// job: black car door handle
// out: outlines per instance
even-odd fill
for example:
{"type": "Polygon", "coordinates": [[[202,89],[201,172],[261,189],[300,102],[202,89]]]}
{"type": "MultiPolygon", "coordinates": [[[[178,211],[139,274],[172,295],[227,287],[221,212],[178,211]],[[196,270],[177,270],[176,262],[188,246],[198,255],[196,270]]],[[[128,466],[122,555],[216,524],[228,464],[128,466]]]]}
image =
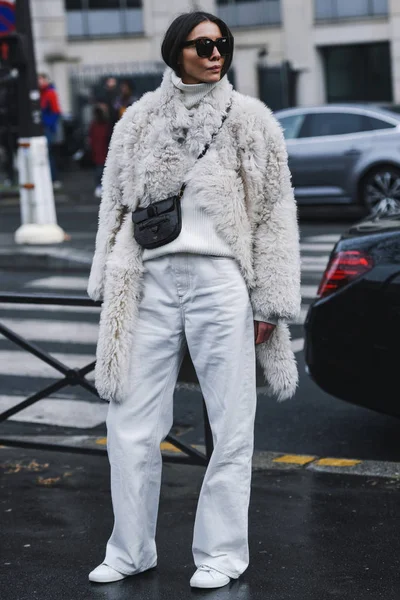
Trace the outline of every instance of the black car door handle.
{"type": "Polygon", "coordinates": [[[355,148],[352,148],[350,149],[344,153],[347,156],[355,156],[360,154],[360,152],[359,150],[355,148]]]}

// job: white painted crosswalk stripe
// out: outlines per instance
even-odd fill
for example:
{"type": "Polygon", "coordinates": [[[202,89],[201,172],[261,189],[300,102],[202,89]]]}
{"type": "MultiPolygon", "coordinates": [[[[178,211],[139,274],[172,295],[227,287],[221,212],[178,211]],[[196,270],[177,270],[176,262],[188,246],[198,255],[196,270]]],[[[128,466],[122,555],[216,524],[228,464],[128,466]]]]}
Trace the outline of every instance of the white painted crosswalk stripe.
{"type": "Polygon", "coordinates": [[[25,287],[32,288],[40,288],[58,290],[73,290],[86,291],[88,282],[88,277],[56,276],[53,277],[46,277],[41,279],[37,279],[27,283],[25,287]]]}
{"type": "Polygon", "coordinates": [[[303,273],[304,272],[308,272],[319,273],[322,275],[326,267],[324,265],[317,263],[312,263],[310,264],[303,264],[301,268],[303,273]]]}
{"type": "Polygon", "coordinates": [[[97,343],[98,333],[98,325],[91,323],[67,321],[24,319],[6,319],[0,321],[7,327],[19,335],[28,340],[41,341],[48,341],[79,344],[93,344],[97,343]]]}
{"type": "Polygon", "coordinates": [[[333,248],[333,244],[329,243],[300,243],[300,248],[302,252],[306,251],[311,252],[330,252],[333,248]]]}
{"type": "MultiPolygon", "coordinates": [[[[56,426],[73,427],[84,429],[98,426],[105,422],[108,408],[108,404],[102,401],[92,402],[88,402],[66,398],[51,398],[49,399],[44,399],[24,409],[10,418],[11,421],[37,423],[56,426]]],[[[3,412],[15,406],[27,398],[20,396],[0,396],[0,412],[3,412]]]]}
{"type": "Polygon", "coordinates": [[[328,263],[329,257],[328,255],[324,255],[320,256],[301,256],[301,268],[302,272],[310,272],[323,273],[328,263]]]}
{"type": "Polygon", "coordinates": [[[0,315],[6,311],[30,312],[32,311],[44,313],[46,312],[69,313],[73,313],[80,316],[87,314],[99,314],[101,309],[98,307],[90,307],[67,306],[49,305],[25,304],[21,303],[17,304],[11,303],[0,303],[0,315]]]}
{"type": "Polygon", "coordinates": [[[301,288],[301,297],[304,299],[311,299],[315,298],[317,294],[318,286],[314,285],[302,285],[301,288]]]}
{"type": "Polygon", "coordinates": [[[297,339],[293,339],[291,343],[292,349],[294,353],[297,353],[302,351],[304,347],[304,338],[299,338],[297,339]]]}
{"type": "Polygon", "coordinates": [[[323,235],[308,236],[304,238],[306,242],[328,243],[328,242],[332,244],[332,247],[340,239],[341,235],[342,234],[321,234],[323,235]]]}
{"type": "MultiPolygon", "coordinates": [[[[39,378],[61,378],[62,374],[36,357],[23,351],[17,350],[0,350],[0,376],[36,377],[39,378]]],[[[94,355],[85,354],[49,353],[55,358],[70,368],[81,368],[90,363],[95,359],[94,355]]],[[[93,371],[86,376],[89,380],[94,378],[93,371]]]]}
{"type": "Polygon", "coordinates": [[[303,268],[303,265],[311,264],[318,265],[325,267],[329,259],[329,255],[324,255],[320,256],[302,256],[301,259],[301,264],[303,268]]]}

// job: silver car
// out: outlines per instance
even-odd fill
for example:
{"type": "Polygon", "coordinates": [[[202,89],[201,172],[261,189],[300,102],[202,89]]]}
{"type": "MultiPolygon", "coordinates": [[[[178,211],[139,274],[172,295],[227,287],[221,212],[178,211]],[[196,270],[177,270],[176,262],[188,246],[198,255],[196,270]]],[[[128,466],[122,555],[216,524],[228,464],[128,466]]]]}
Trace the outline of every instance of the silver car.
{"type": "Polygon", "coordinates": [[[400,117],[395,108],[353,104],[339,105],[334,104],[316,107],[285,109],[275,113],[284,130],[289,156],[289,165],[296,197],[299,205],[360,205],[366,212],[374,214],[400,212],[400,117]]]}

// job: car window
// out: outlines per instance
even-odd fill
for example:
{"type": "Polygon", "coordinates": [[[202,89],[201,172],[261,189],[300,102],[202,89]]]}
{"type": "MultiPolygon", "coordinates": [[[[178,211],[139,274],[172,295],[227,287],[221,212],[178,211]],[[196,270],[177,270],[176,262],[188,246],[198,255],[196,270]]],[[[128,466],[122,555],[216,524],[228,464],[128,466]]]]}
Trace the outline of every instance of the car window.
{"type": "Polygon", "coordinates": [[[308,114],[305,119],[298,137],[313,137],[337,135],[349,134],[356,133],[368,130],[363,114],[339,112],[322,112],[308,114]]]}
{"type": "Polygon", "coordinates": [[[295,114],[297,115],[292,115],[284,117],[277,116],[278,119],[284,131],[284,135],[285,139],[293,139],[297,137],[300,129],[304,120],[305,114],[295,114]]]}
{"type": "Polygon", "coordinates": [[[396,126],[395,124],[391,123],[389,123],[378,118],[373,117],[369,116],[365,116],[367,128],[367,130],[380,130],[384,129],[395,128],[396,126]]]}
{"type": "Polygon", "coordinates": [[[383,110],[388,111],[396,114],[397,116],[400,112],[400,105],[395,105],[391,104],[393,105],[380,105],[380,108],[385,109],[383,110]]]}

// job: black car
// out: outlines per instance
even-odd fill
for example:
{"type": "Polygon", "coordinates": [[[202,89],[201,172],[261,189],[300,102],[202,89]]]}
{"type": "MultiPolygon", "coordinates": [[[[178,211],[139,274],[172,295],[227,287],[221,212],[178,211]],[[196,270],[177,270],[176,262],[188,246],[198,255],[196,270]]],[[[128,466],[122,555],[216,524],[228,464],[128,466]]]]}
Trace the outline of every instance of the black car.
{"type": "Polygon", "coordinates": [[[335,246],[320,284],[317,297],[309,309],[305,324],[305,359],[309,376],[326,392],[343,400],[384,413],[400,417],[400,389],[399,385],[400,359],[400,214],[393,214],[377,219],[367,219],[353,226],[339,241],[335,246]]]}

